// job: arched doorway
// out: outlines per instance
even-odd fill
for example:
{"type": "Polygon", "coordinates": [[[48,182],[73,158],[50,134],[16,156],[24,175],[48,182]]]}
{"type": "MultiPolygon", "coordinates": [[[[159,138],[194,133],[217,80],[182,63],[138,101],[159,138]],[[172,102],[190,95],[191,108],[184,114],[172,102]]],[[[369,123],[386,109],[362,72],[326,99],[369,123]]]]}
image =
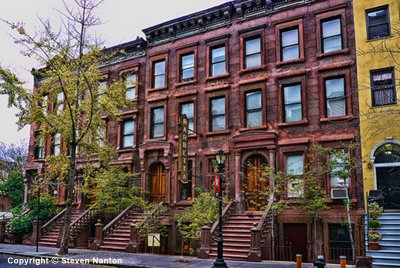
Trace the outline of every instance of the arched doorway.
{"type": "Polygon", "coordinates": [[[265,191],[268,185],[268,179],[265,170],[267,166],[267,162],[266,158],[261,155],[253,155],[246,159],[244,164],[245,186],[245,197],[247,205],[247,210],[259,210],[266,198],[262,193],[265,191]]]}
{"type": "Polygon", "coordinates": [[[165,200],[166,194],[166,181],[165,168],[163,164],[161,163],[154,163],[150,168],[150,197],[151,201],[157,202],[158,203],[165,200]]]}
{"type": "Polygon", "coordinates": [[[388,141],[381,144],[374,149],[373,155],[375,170],[376,188],[382,191],[384,196],[384,209],[400,209],[400,143],[395,141],[388,141]]]}

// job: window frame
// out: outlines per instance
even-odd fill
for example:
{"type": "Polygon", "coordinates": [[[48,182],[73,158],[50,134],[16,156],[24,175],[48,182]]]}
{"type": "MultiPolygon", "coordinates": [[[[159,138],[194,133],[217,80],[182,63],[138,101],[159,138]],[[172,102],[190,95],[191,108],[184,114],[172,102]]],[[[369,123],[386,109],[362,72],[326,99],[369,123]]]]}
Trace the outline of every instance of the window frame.
{"type": "Polygon", "coordinates": [[[341,16],[335,16],[337,17],[333,17],[322,19],[320,20],[321,28],[321,32],[320,36],[321,42],[321,53],[323,54],[332,53],[343,50],[343,35],[342,28],[343,30],[342,24],[342,20],[341,16]],[[340,30],[340,34],[338,35],[334,35],[327,37],[323,37],[324,31],[323,23],[335,20],[339,19],[339,21],[340,27],[339,25],[340,30]],[[325,48],[324,43],[325,39],[334,37],[336,36],[340,36],[340,42],[341,48],[337,50],[325,52],[325,48]]]}
{"type": "Polygon", "coordinates": [[[325,114],[327,118],[331,118],[340,117],[346,116],[348,114],[347,107],[346,88],[346,77],[343,75],[337,75],[339,76],[334,76],[325,78],[324,80],[324,84],[325,104],[325,114]],[[326,82],[329,80],[336,80],[339,79],[343,79],[343,87],[344,85],[343,92],[343,96],[338,97],[328,98],[327,93],[327,87],[326,82]],[[337,101],[339,99],[343,99],[344,103],[345,110],[344,115],[329,116],[328,113],[328,100],[335,100],[337,101]]]}
{"type": "Polygon", "coordinates": [[[221,37],[216,40],[213,38],[205,41],[207,45],[206,56],[206,81],[220,78],[229,77],[230,73],[229,68],[229,39],[230,35],[226,35],[221,37]],[[212,49],[213,49],[224,46],[225,48],[225,71],[227,71],[223,74],[217,75],[212,75],[212,63],[211,65],[212,59],[212,49]]]}
{"type": "Polygon", "coordinates": [[[166,109],[165,105],[158,105],[160,106],[156,106],[150,107],[150,139],[162,139],[166,137],[166,109]],[[154,131],[154,118],[153,111],[157,109],[161,109],[162,107],[163,111],[163,122],[161,123],[157,123],[157,125],[163,124],[163,136],[155,137],[154,134],[153,129],[154,131]]]}
{"type": "Polygon", "coordinates": [[[159,52],[154,54],[149,57],[149,71],[148,76],[149,86],[148,91],[155,91],[162,90],[168,88],[168,76],[169,78],[168,71],[168,66],[169,60],[168,53],[170,52],[165,52],[161,53],[159,52]],[[155,63],[162,62],[160,61],[165,61],[164,76],[164,85],[161,87],[156,88],[154,85],[155,80],[153,75],[155,70],[154,67],[155,63]]]}
{"type": "Polygon", "coordinates": [[[263,98],[263,91],[261,88],[259,89],[248,90],[244,92],[244,124],[245,128],[253,128],[262,127],[264,124],[264,114],[263,103],[264,105],[263,98]],[[259,92],[261,96],[260,95],[261,105],[259,108],[255,109],[253,109],[250,111],[249,110],[247,106],[247,95],[255,92],[259,92]],[[257,112],[257,111],[261,112],[261,124],[256,126],[249,126],[248,123],[248,116],[249,112],[253,112],[257,112]]]}
{"type": "Polygon", "coordinates": [[[126,92],[125,96],[126,100],[132,101],[137,99],[138,96],[137,95],[138,76],[137,72],[133,72],[126,74],[124,77],[124,81],[126,89],[126,92]],[[135,75],[135,79],[136,78],[133,86],[128,87],[127,82],[127,77],[134,75],[135,75]],[[132,98],[128,98],[127,96],[128,92],[133,91],[130,89],[133,89],[134,97],[132,98]]]}
{"type": "Polygon", "coordinates": [[[276,41],[276,64],[278,67],[285,64],[296,63],[305,61],[304,50],[304,35],[303,18],[301,18],[296,20],[285,22],[277,23],[276,26],[276,37],[275,35],[276,41]],[[298,29],[298,38],[299,54],[299,58],[291,60],[283,61],[282,47],[281,32],[284,31],[292,29],[297,27],[298,29]]]}
{"type": "MultiPolygon", "coordinates": [[[[186,100],[188,101],[183,101],[178,103],[178,111],[179,111],[178,115],[178,119],[179,121],[179,117],[182,113],[182,106],[184,105],[191,104],[189,103],[193,104],[193,117],[192,119],[193,123],[193,127],[192,132],[189,127],[189,136],[195,135],[196,131],[196,105],[195,100],[186,100]]],[[[190,123],[191,120],[188,116],[189,124],[190,126],[190,123]]]]}
{"type": "Polygon", "coordinates": [[[135,137],[136,137],[135,133],[137,126],[136,127],[136,122],[134,118],[126,118],[121,122],[120,127],[121,128],[120,135],[120,140],[121,140],[120,144],[120,148],[123,149],[128,149],[132,148],[136,146],[135,137]],[[125,134],[125,124],[128,122],[133,122],[133,132],[129,134],[125,134]],[[132,146],[125,146],[124,143],[124,138],[128,136],[132,136],[132,146]]]}
{"type": "Polygon", "coordinates": [[[390,12],[389,5],[385,5],[383,6],[375,7],[370,9],[366,9],[365,12],[366,22],[367,40],[375,40],[383,38],[386,38],[391,36],[391,31],[390,12]],[[385,9],[386,11],[386,22],[384,23],[372,25],[371,26],[368,18],[368,13],[377,11],[385,9]],[[388,35],[376,37],[377,38],[371,38],[370,29],[370,27],[373,27],[379,25],[384,25],[382,24],[387,24],[388,28],[388,35]]]}
{"type": "Polygon", "coordinates": [[[36,131],[35,130],[34,137],[34,159],[37,160],[43,160],[46,156],[46,150],[45,152],[46,139],[42,136],[41,136],[40,132],[36,131]],[[38,153],[40,149],[41,153],[41,158],[38,153]],[[41,141],[43,142],[40,142],[41,141]]]}
{"type": "Polygon", "coordinates": [[[301,122],[304,120],[303,101],[303,91],[302,82],[300,81],[298,82],[296,82],[287,84],[283,84],[281,88],[282,88],[282,98],[283,96],[282,105],[282,122],[285,123],[291,124],[301,122]],[[285,87],[290,87],[292,86],[299,86],[300,90],[300,102],[299,102],[287,104],[286,105],[285,87]],[[296,121],[287,121],[286,112],[286,107],[295,105],[299,104],[301,105],[301,119],[296,121]]]}
{"type": "MultiPolygon", "coordinates": [[[[385,106],[396,105],[397,103],[397,93],[395,73],[395,68],[393,67],[387,67],[385,68],[370,70],[370,74],[371,92],[371,96],[372,106],[375,107],[380,107],[385,106]],[[392,74],[392,87],[394,100],[393,102],[379,105],[376,105],[375,102],[374,93],[376,90],[373,85],[374,84],[373,80],[373,76],[377,74],[389,73],[390,71],[392,74]]],[[[384,90],[385,86],[381,86],[378,90],[384,90]]]]}
{"type": "Polygon", "coordinates": [[[209,98],[209,125],[208,123],[209,130],[210,132],[215,133],[226,131],[228,126],[227,113],[227,99],[226,95],[221,95],[219,96],[214,96],[209,98]],[[225,118],[225,128],[220,130],[213,130],[213,118],[217,116],[222,116],[222,114],[213,115],[212,110],[212,101],[214,100],[221,99],[223,98],[225,102],[224,116],[225,118]]]}
{"type": "MultiPolygon", "coordinates": [[[[137,64],[130,68],[124,69],[123,69],[119,71],[118,75],[123,79],[125,87],[126,87],[126,80],[127,76],[134,74],[136,74],[136,83],[134,87],[135,89],[135,97],[132,99],[128,99],[126,100],[133,101],[138,99],[139,89],[139,81],[140,77],[139,70],[139,65],[137,64]]],[[[126,99],[126,94],[125,97],[126,99]]]]}
{"type": "MultiPolygon", "coordinates": [[[[283,162],[284,172],[285,176],[289,176],[288,173],[287,166],[287,162],[288,164],[287,158],[291,156],[302,156],[303,165],[302,174],[295,175],[291,175],[294,176],[299,177],[299,180],[303,179],[300,177],[303,176],[306,171],[305,166],[306,157],[305,156],[305,151],[296,151],[298,150],[293,151],[289,150],[290,151],[284,151],[283,154],[283,162]]],[[[287,182],[285,184],[285,198],[288,200],[298,200],[305,191],[305,186],[302,190],[302,194],[301,192],[300,195],[295,197],[289,197],[289,186],[287,182]]],[[[304,179],[303,182],[304,184],[304,179]]]]}
{"type": "Polygon", "coordinates": [[[51,154],[55,156],[57,156],[61,154],[62,150],[62,142],[61,135],[60,133],[56,133],[52,135],[51,140],[51,154]],[[55,137],[58,136],[58,142],[60,143],[56,143],[57,138],[55,137]],[[58,152],[56,155],[56,149],[58,147],[58,152]]]}

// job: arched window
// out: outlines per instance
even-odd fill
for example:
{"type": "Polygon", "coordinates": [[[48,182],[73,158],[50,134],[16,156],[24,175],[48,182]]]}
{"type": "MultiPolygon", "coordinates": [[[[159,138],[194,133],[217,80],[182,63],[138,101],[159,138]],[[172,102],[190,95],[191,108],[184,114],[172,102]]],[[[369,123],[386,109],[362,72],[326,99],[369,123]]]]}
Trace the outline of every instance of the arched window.
{"type": "Polygon", "coordinates": [[[374,157],[374,162],[375,164],[382,163],[389,163],[400,162],[400,145],[396,143],[392,142],[387,142],[376,149],[373,155],[374,157]]]}

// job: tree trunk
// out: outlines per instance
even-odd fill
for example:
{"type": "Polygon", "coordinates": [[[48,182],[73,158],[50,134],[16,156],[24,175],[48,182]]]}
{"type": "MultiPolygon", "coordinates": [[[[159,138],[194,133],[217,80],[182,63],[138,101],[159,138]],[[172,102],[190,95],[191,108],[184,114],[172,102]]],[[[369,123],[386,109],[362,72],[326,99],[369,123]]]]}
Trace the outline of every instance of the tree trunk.
{"type": "Polygon", "coordinates": [[[348,195],[348,191],[346,191],[346,210],[348,225],[349,234],[352,250],[353,260],[355,257],[355,249],[353,236],[353,232],[351,219],[350,214],[350,200],[348,195]]]}
{"type": "Polygon", "coordinates": [[[64,223],[62,231],[62,238],[58,255],[64,255],[68,254],[69,235],[70,231],[71,216],[73,207],[74,199],[74,189],[76,173],[75,161],[76,155],[76,145],[71,145],[71,150],[69,174],[68,182],[66,186],[67,196],[65,203],[66,205],[66,209],[64,217],[64,223]]]}
{"type": "Polygon", "coordinates": [[[314,217],[313,220],[313,227],[314,231],[313,229],[314,235],[313,234],[314,242],[313,240],[314,249],[314,258],[316,259],[319,253],[319,246],[317,244],[317,218],[314,217]]]}

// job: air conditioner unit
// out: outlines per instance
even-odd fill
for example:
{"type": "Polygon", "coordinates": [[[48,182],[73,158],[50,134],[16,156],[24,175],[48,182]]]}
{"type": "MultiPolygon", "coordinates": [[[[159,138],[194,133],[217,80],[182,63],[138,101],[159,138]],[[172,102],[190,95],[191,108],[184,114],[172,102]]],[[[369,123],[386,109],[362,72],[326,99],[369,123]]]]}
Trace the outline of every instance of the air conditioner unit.
{"type": "Polygon", "coordinates": [[[345,199],[347,195],[347,188],[332,188],[331,191],[331,199],[345,199]]]}

